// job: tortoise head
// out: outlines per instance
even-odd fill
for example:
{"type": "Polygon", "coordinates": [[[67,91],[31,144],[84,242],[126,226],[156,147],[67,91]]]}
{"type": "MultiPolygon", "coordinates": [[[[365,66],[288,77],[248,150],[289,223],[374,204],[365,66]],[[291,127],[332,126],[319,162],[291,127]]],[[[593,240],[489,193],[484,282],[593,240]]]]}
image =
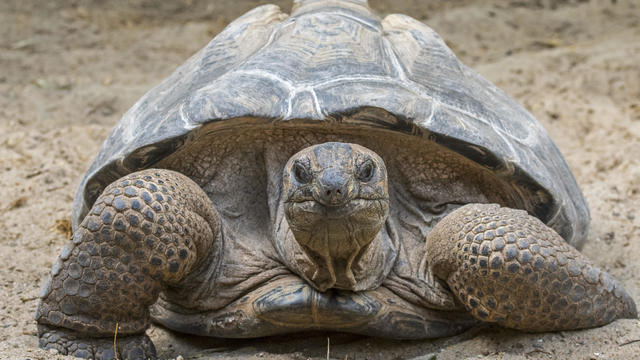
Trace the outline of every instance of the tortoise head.
{"type": "Polygon", "coordinates": [[[326,271],[326,276],[335,282],[334,287],[346,289],[357,288],[352,268],[354,261],[378,235],[388,216],[389,206],[388,185],[386,168],[382,158],[372,151],[359,145],[333,142],[329,142],[305,148],[291,157],[285,167],[283,177],[283,200],[286,219],[296,240],[318,270],[326,271]]]}

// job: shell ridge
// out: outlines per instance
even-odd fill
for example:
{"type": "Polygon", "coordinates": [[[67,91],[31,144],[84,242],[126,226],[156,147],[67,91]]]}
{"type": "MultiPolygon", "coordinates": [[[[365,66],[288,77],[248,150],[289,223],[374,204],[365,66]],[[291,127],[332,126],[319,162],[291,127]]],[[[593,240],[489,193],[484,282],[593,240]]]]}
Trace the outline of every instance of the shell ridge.
{"type": "MultiPolygon", "coordinates": [[[[236,40],[236,38],[231,38],[230,34],[243,34],[247,32],[247,27],[252,24],[259,24],[263,27],[268,27],[274,20],[281,19],[279,24],[275,25],[265,43],[257,49],[250,53],[245,55],[240,61],[226,69],[223,73],[216,77],[214,81],[216,81],[221,77],[232,72],[236,69],[244,64],[249,59],[273,42],[276,34],[282,26],[284,17],[288,15],[282,12],[278,6],[270,4],[266,4],[253,9],[244,14],[240,17],[232,22],[207,44],[202,51],[213,48],[215,42],[222,42],[225,40],[236,40]],[[261,12],[271,10],[271,14],[265,18],[255,19],[251,22],[245,22],[254,17],[261,12]],[[242,28],[240,32],[237,28],[242,28]]],[[[208,57],[204,54],[201,58],[203,61],[208,57]]],[[[201,63],[199,68],[202,68],[201,63]]]]}
{"type": "Polygon", "coordinates": [[[374,75],[372,76],[338,76],[326,81],[305,83],[300,84],[304,86],[322,87],[332,85],[336,83],[351,82],[377,82],[385,84],[385,85],[391,82],[421,97],[429,100],[433,103],[444,108],[476,119],[484,124],[492,127],[497,131],[502,131],[499,129],[495,129],[495,126],[481,117],[477,114],[443,102],[430,95],[423,85],[407,78],[406,81],[401,81],[401,79],[397,79],[374,75]]]}
{"type": "Polygon", "coordinates": [[[195,128],[199,125],[191,119],[185,110],[185,103],[181,103],[179,109],[179,116],[181,119],[183,123],[185,128],[191,130],[195,128]]]}
{"type": "MultiPolygon", "coordinates": [[[[422,97],[430,99],[435,104],[473,118],[482,123],[491,127],[507,146],[511,153],[516,153],[509,139],[527,146],[526,140],[531,136],[533,132],[528,132],[526,138],[521,139],[505,131],[499,127],[483,118],[480,114],[463,109],[454,105],[442,102],[430,95],[427,88],[423,85],[410,78],[406,75],[406,71],[398,58],[392,42],[384,35],[385,40],[384,44],[390,46],[389,50],[392,62],[398,70],[402,70],[400,79],[406,82],[408,88],[422,97]]],[[[418,22],[413,19],[405,15],[397,14],[393,14],[386,17],[382,23],[388,23],[396,18],[402,20],[405,26],[399,28],[400,32],[413,31],[406,26],[407,19],[412,22],[418,22]]],[[[470,77],[477,81],[479,78],[485,82],[484,78],[477,76],[461,63],[456,60],[456,67],[462,76],[466,78],[470,77]]],[[[430,35],[441,41],[441,37],[434,31],[426,25],[419,23],[423,29],[430,35]]],[[[528,123],[535,124],[537,132],[540,125],[536,123],[528,113],[522,112],[527,117],[528,123]]],[[[491,85],[490,87],[493,93],[496,89],[501,97],[506,96],[503,92],[491,85]]],[[[451,56],[456,56],[447,48],[445,48],[451,56]]],[[[429,123],[433,117],[430,115],[429,123]]],[[[398,29],[397,25],[393,29],[398,29]]]]}
{"type": "Polygon", "coordinates": [[[312,96],[312,98],[315,110],[318,117],[322,117],[323,113],[323,112],[320,106],[320,103],[314,88],[312,88],[309,90],[312,96]]]}
{"type": "MultiPolygon", "coordinates": [[[[439,111],[439,104],[435,102],[431,104],[430,111],[430,112],[426,119],[421,120],[420,122],[424,123],[425,127],[429,128],[429,126],[432,122],[434,116],[437,111],[439,111]]],[[[462,127],[466,129],[466,124],[463,123],[465,122],[461,122],[456,116],[456,120],[462,125],[462,127]]]]}
{"type": "Polygon", "coordinates": [[[387,37],[382,36],[382,42],[384,49],[386,55],[391,62],[392,70],[394,70],[396,77],[403,81],[407,81],[408,79],[405,68],[400,62],[396,53],[392,46],[392,45],[387,37]]]}
{"type": "Polygon", "coordinates": [[[292,90],[289,95],[287,102],[287,110],[286,114],[282,118],[282,120],[287,120],[301,118],[307,118],[322,120],[323,118],[323,111],[320,104],[317,94],[314,87],[310,86],[298,86],[292,90]],[[313,112],[314,113],[310,114],[294,113],[293,108],[293,103],[297,96],[304,93],[309,93],[311,97],[313,112]]]}
{"type": "Polygon", "coordinates": [[[373,24],[366,21],[365,20],[354,15],[342,8],[338,7],[328,7],[323,9],[320,11],[311,11],[298,14],[294,15],[291,19],[296,19],[316,15],[321,12],[327,12],[334,16],[342,17],[353,21],[363,26],[380,33],[382,29],[374,23],[373,24]]]}
{"type": "Polygon", "coordinates": [[[229,74],[234,72],[238,69],[244,66],[247,62],[251,60],[259,54],[265,49],[270,46],[275,42],[276,38],[280,31],[294,23],[293,19],[288,17],[287,21],[283,21],[277,25],[271,32],[266,42],[260,47],[249,54],[241,61],[229,68],[225,74],[229,74]]]}
{"type": "MultiPolygon", "coordinates": [[[[242,74],[251,76],[260,75],[260,77],[269,79],[285,85],[291,94],[291,89],[294,89],[293,84],[265,70],[253,69],[239,70],[248,62],[260,54],[265,49],[272,45],[281,31],[294,23],[290,17],[287,21],[282,21],[272,29],[266,42],[261,46],[259,48],[248,54],[239,62],[227,69],[224,74],[218,77],[208,85],[200,88],[196,90],[196,94],[205,93],[210,90],[219,88],[220,83],[224,81],[228,77],[232,75],[242,74]]],[[[292,112],[290,101],[290,98],[287,107],[287,112],[292,112]]],[[[286,15],[285,13],[281,13],[282,15],[286,15]]]]}

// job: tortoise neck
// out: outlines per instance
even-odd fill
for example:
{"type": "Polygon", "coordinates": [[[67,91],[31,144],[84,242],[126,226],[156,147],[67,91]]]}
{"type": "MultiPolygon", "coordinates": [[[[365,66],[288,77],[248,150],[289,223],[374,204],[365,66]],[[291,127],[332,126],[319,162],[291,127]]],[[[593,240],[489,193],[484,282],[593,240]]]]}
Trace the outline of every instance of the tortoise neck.
{"type": "Polygon", "coordinates": [[[379,287],[389,273],[395,262],[398,252],[398,241],[395,231],[391,231],[389,221],[385,222],[383,226],[367,234],[365,229],[356,233],[352,232],[332,231],[341,228],[339,224],[325,224],[320,228],[314,231],[301,231],[292,229],[284,213],[284,204],[280,203],[275,227],[274,244],[279,255],[285,266],[301,277],[310,285],[317,290],[323,292],[331,288],[355,291],[371,290],[379,287]]]}

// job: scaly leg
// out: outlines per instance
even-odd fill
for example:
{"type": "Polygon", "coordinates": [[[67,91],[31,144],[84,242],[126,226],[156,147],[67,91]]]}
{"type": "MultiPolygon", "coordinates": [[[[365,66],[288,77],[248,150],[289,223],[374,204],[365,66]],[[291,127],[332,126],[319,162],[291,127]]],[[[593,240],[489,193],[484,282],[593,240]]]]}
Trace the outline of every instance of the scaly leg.
{"type": "Polygon", "coordinates": [[[554,231],[524,211],[500,207],[494,204],[470,204],[454,211],[438,223],[428,236],[426,248],[427,261],[436,275],[447,282],[455,295],[476,318],[486,322],[494,322],[506,327],[530,331],[553,331],[601,326],[619,318],[638,318],[634,302],[619,283],[593,264],[573,247],[569,245],[554,231]]]}
{"type": "Polygon", "coordinates": [[[72,242],[66,245],[52,270],[51,275],[43,289],[36,315],[41,348],[54,348],[65,354],[98,359],[111,359],[115,357],[113,346],[114,330],[118,324],[118,359],[140,359],[155,358],[155,348],[144,332],[149,324],[149,306],[153,304],[164,287],[176,284],[187,275],[209,265],[213,246],[220,235],[219,218],[208,197],[200,187],[184,175],[169,170],[151,169],[131,174],[114,182],[105,189],[75,232],[72,242]]]}

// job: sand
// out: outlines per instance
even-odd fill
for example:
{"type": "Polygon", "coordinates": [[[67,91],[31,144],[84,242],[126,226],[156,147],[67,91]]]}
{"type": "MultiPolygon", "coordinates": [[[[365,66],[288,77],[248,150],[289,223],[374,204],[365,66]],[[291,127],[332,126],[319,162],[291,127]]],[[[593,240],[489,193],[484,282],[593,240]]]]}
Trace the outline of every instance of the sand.
{"type": "MultiPolygon", "coordinates": [[[[34,1],[11,0],[0,2],[0,212],[0,359],[64,359],[39,349],[33,317],[42,282],[67,239],[73,195],[78,182],[113,125],[136,100],[200,48],[233,19],[261,2],[244,0],[161,2],[146,0],[124,1],[34,1]]],[[[640,5],[636,0],[587,1],[558,0],[466,1],[371,0],[371,5],[381,14],[396,12],[410,14],[434,28],[465,63],[471,66],[521,102],[546,127],[566,158],[589,203],[593,218],[584,253],[622,282],[640,304],[640,56],[640,5]]],[[[633,359],[640,355],[640,321],[621,320],[597,329],[537,334],[528,334],[486,325],[454,337],[430,341],[393,341],[338,334],[297,335],[255,340],[233,341],[179,336],[156,326],[148,330],[162,358],[226,359],[231,358],[292,359],[322,358],[351,359],[569,358],[582,359],[633,359]]],[[[283,2],[280,7],[288,11],[291,3],[283,2]]]]}

